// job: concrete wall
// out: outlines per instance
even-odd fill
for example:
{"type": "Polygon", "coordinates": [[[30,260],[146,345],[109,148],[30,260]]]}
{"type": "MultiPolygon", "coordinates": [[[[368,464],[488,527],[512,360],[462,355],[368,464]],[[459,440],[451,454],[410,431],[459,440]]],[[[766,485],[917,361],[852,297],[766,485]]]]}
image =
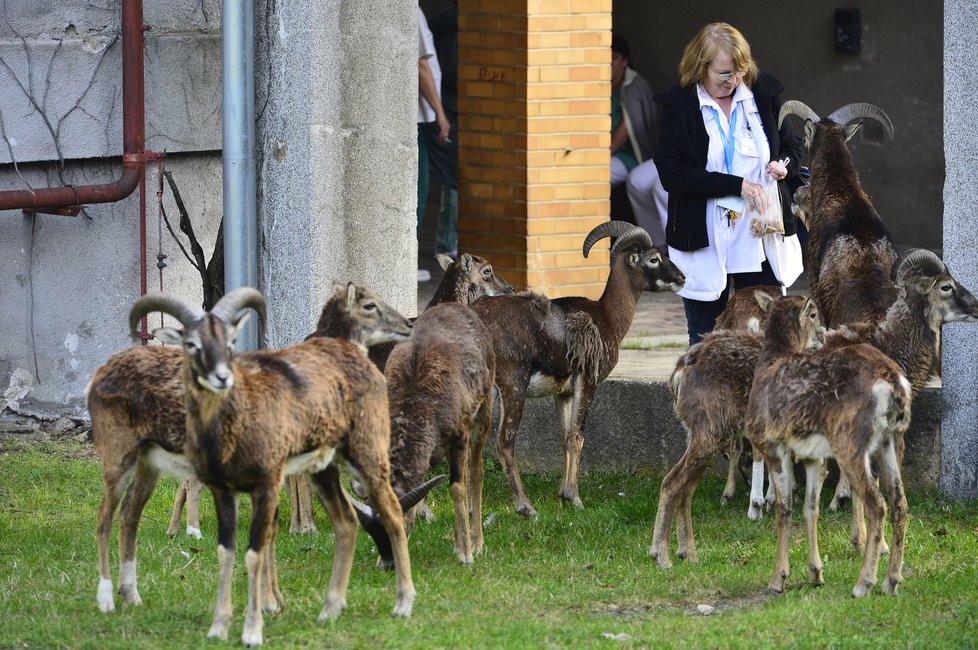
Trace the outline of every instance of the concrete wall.
{"type": "Polygon", "coordinates": [[[331,293],[332,282],[355,281],[374,288],[382,298],[407,315],[417,312],[415,208],[417,200],[417,26],[413,1],[335,0],[256,4],[256,94],[259,203],[259,286],[270,303],[264,344],[275,347],[297,342],[311,332],[325,298],[331,293]]]}
{"type": "MultiPolygon", "coordinates": [[[[6,1],[4,19],[0,24],[0,56],[6,65],[0,67],[0,77],[5,91],[0,98],[5,141],[0,148],[0,163],[83,159],[122,155],[122,106],[120,2],[95,4],[81,0],[6,1]]],[[[221,67],[220,0],[145,0],[143,21],[153,27],[145,34],[146,148],[171,152],[220,150],[221,144],[221,67]]],[[[14,178],[2,188],[15,187],[14,178]]]]}
{"type": "MultiPolygon", "coordinates": [[[[21,411],[77,411],[90,373],[113,352],[134,343],[126,323],[129,308],[139,294],[139,189],[127,199],[114,204],[91,205],[77,218],[43,215],[29,217],[16,210],[0,214],[0,411],[11,399],[21,411]]],[[[0,190],[111,182],[120,175],[122,146],[120,4],[77,1],[6,2],[0,30],[0,76],[5,92],[0,95],[0,190]]],[[[221,173],[220,0],[146,1],[143,19],[154,28],[146,34],[146,148],[167,151],[166,169],[172,172],[196,227],[196,234],[209,255],[222,212],[221,173]]],[[[168,265],[163,274],[164,287],[198,301],[202,298],[198,277],[165,229],[163,243],[168,265]]],[[[157,166],[147,169],[147,251],[150,290],[159,288],[158,249],[157,166]]],[[[165,207],[176,228],[178,212],[167,189],[165,207]]]]}
{"type": "MultiPolygon", "coordinates": [[[[978,257],[976,253],[976,230],[975,207],[978,203],[978,185],[975,181],[975,163],[978,159],[978,91],[978,71],[974,65],[978,42],[975,26],[978,22],[978,8],[975,3],[962,0],[948,0],[945,4],[944,100],[945,154],[947,161],[947,181],[944,188],[944,259],[959,281],[973,290],[978,286],[978,257]]],[[[943,356],[944,395],[949,407],[943,421],[941,490],[945,493],[958,498],[977,498],[978,493],[978,375],[976,371],[978,355],[978,332],[972,324],[953,324],[944,327],[943,356]]]]}
{"type": "MultiPolygon", "coordinates": [[[[296,342],[311,331],[334,280],[366,283],[406,314],[416,311],[415,211],[417,170],[416,113],[417,81],[415,3],[411,0],[338,0],[256,4],[259,219],[259,286],[271,301],[265,343],[276,346],[296,342]]],[[[139,292],[139,191],[116,204],[90,205],[78,218],[0,212],[0,411],[9,406],[23,413],[81,413],[84,387],[93,369],[114,352],[137,342],[128,333],[127,314],[139,292]]],[[[122,173],[120,5],[76,0],[39,0],[31,3],[6,1],[0,28],[0,161],[0,190],[111,182],[122,173]]],[[[144,21],[153,28],[145,34],[146,148],[167,152],[166,168],[172,171],[206,254],[210,256],[222,214],[221,0],[144,0],[144,21]]],[[[202,298],[199,277],[164,227],[162,239],[168,265],[163,274],[163,287],[198,303],[202,298]]],[[[156,264],[158,223],[156,165],[147,166],[147,257],[150,291],[161,286],[156,264]]],[[[179,216],[168,187],[164,192],[166,210],[175,228],[179,216]]]]}
{"type": "Polygon", "coordinates": [[[685,45],[705,23],[721,20],[731,23],[743,32],[761,69],[777,76],[787,88],[782,98],[802,100],[822,116],[847,103],[863,101],[879,105],[893,121],[895,132],[894,142],[879,142],[880,132],[866,130],[849,144],[862,180],[898,246],[921,246],[940,252],[944,171],[942,139],[942,65],[944,44],[941,5],[913,0],[869,0],[858,4],[862,19],[862,52],[858,55],[834,54],[834,9],[850,5],[819,2],[784,3],[767,0],[745,3],[703,0],[685,11],[668,2],[640,0],[614,0],[613,28],[623,34],[630,44],[632,66],[647,78],[656,91],[668,89],[678,81],[677,67],[685,45]]]}
{"type": "MultiPolygon", "coordinates": [[[[602,383],[591,406],[583,433],[585,441],[581,456],[581,474],[589,472],[647,472],[662,475],[676,463],[686,449],[687,433],[674,414],[671,392],[665,381],[612,378],[602,383]]],[[[910,487],[937,488],[939,479],[943,403],[940,390],[926,389],[914,402],[911,426],[906,435],[906,451],[902,470],[905,483],[910,487]]],[[[528,473],[561,474],[563,454],[552,397],[527,401],[516,445],[516,455],[521,471],[528,473]]],[[[488,454],[494,455],[495,441],[491,440],[487,446],[488,454]]],[[[582,480],[582,493],[586,503],[587,477],[582,480]]],[[[560,485],[555,480],[554,495],[560,485]]]]}

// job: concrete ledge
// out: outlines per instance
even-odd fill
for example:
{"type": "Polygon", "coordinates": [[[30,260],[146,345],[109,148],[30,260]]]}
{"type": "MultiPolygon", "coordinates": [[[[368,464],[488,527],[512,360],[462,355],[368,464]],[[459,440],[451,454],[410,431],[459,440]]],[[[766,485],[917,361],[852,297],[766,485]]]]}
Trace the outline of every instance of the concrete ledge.
{"type": "MultiPolygon", "coordinates": [[[[665,380],[610,378],[599,386],[585,425],[581,467],[582,472],[593,471],[622,472],[650,471],[660,475],[669,470],[686,449],[686,431],[675,416],[671,394],[665,380]]],[[[903,478],[908,487],[937,488],[940,466],[940,429],[943,405],[940,389],[925,389],[915,401],[911,426],[906,436],[906,451],[903,468],[903,478]]],[[[517,457],[521,471],[528,473],[562,473],[563,455],[553,398],[528,400],[517,440],[517,457]]],[[[491,453],[496,443],[492,439],[487,446],[491,453]]]]}

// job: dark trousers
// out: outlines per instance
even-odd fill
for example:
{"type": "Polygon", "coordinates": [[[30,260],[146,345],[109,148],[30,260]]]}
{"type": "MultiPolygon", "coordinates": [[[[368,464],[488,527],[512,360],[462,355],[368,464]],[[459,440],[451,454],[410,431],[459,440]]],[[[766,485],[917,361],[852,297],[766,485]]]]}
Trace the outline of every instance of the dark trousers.
{"type": "Polygon", "coordinates": [[[428,132],[430,123],[417,122],[418,162],[418,183],[417,212],[417,238],[420,239],[422,230],[428,195],[429,185],[428,132]]]}
{"type": "Polygon", "coordinates": [[[726,306],[731,289],[735,290],[756,286],[777,286],[781,284],[776,278],[768,262],[764,260],[761,271],[756,272],[729,274],[727,278],[727,285],[719,298],[713,301],[700,301],[683,298],[690,346],[701,341],[702,335],[712,330],[717,318],[726,306]]]}

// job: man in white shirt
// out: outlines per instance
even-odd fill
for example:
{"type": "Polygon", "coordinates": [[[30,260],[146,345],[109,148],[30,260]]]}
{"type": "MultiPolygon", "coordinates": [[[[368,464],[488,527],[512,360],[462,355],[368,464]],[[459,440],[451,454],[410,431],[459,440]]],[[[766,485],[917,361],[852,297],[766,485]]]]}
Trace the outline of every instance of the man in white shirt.
{"type": "MultiPolygon", "coordinates": [[[[417,7],[419,52],[418,57],[419,99],[417,119],[418,129],[418,167],[419,171],[418,186],[417,221],[417,234],[420,238],[427,201],[429,182],[429,172],[427,142],[427,132],[433,122],[438,131],[436,142],[443,143],[449,138],[450,124],[442,105],[440,98],[441,71],[435,50],[433,37],[422,9],[417,7]]],[[[419,281],[425,281],[431,278],[426,269],[419,269],[419,281]]]]}

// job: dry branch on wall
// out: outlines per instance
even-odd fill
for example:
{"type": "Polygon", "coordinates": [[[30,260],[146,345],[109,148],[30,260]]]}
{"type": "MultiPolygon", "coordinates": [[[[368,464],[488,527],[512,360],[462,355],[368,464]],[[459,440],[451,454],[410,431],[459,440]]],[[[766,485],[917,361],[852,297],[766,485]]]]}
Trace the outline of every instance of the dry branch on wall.
{"type": "Polygon", "coordinates": [[[177,185],[170,171],[164,171],[163,174],[169,186],[180,215],[179,228],[188,237],[191,253],[188,253],[173,229],[164,211],[163,216],[168,229],[187,259],[201,276],[203,295],[203,308],[208,312],[224,293],[223,217],[220,224],[211,260],[207,262],[203,249],[196,236],[189,214],[183,201],[177,185]]]}

